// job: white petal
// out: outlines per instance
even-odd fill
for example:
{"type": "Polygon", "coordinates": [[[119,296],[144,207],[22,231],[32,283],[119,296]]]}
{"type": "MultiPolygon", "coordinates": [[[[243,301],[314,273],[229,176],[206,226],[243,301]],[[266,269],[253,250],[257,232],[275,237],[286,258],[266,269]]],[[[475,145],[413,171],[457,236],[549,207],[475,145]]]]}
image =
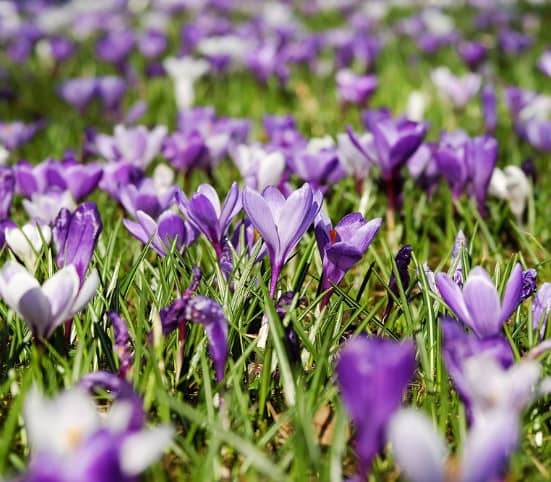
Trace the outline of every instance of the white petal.
{"type": "Polygon", "coordinates": [[[120,454],[121,468],[124,474],[128,476],[134,476],[139,474],[160,457],[166,448],[171,442],[174,432],[171,426],[161,426],[153,429],[145,430],[134,434],[127,437],[123,443],[120,454]]]}
{"type": "Polygon", "coordinates": [[[447,450],[442,436],[438,433],[429,419],[419,411],[412,409],[404,409],[397,412],[391,420],[388,427],[387,436],[392,445],[393,454],[397,463],[404,471],[409,479],[415,482],[439,482],[444,480],[445,465],[447,450]]]}
{"type": "Polygon", "coordinates": [[[71,310],[71,316],[77,313],[82,310],[85,306],[96,293],[99,285],[99,276],[97,270],[94,268],[80,289],[75,301],[71,310]]]}

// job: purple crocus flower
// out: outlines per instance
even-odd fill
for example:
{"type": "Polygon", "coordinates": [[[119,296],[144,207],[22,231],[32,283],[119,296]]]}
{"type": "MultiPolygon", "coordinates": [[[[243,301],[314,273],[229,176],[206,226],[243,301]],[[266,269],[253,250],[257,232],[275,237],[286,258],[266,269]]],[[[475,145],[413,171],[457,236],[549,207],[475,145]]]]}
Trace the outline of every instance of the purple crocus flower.
{"type": "Polygon", "coordinates": [[[362,106],[366,104],[369,99],[374,93],[378,85],[377,79],[375,75],[356,75],[352,71],[345,69],[338,72],[336,77],[337,91],[339,99],[342,104],[353,104],[362,106]]]}
{"type": "Polygon", "coordinates": [[[169,333],[178,327],[182,343],[184,338],[185,324],[189,322],[201,324],[205,329],[209,342],[209,350],[214,363],[218,383],[223,380],[225,367],[228,356],[228,322],[221,306],[209,297],[198,295],[192,296],[198,285],[201,274],[197,268],[193,280],[189,288],[183,293],[182,297],[178,299],[168,307],[161,310],[160,314],[164,334],[169,333]]]}
{"type": "Polygon", "coordinates": [[[110,312],[108,315],[114,330],[114,350],[119,360],[119,377],[125,379],[132,366],[134,358],[131,349],[131,342],[127,322],[115,312],[110,312]]]}
{"type": "Polygon", "coordinates": [[[175,201],[175,197],[178,190],[176,186],[166,189],[159,189],[154,180],[150,178],[145,178],[138,185],[132,184],[121,185],[119,192],[119,200],[129,215],[136,217],[136,213],[139,209],[152,217],[156,218],[164,211],[166,211],[175,201]]]}
{"type": "Polygon", "coordinates": [[[318,190],[315,194],[309,184],[304,184],[301,188],[296,190],[286,199],[276,187],[269,187],[264,190],[262,195],[248,187],[244,189],[242,199],[244,209],[251,222],[258,231],[266,244],[272,269],[270,288],[270,296],[274,297],[280,272],[296,246],[313,221],[321,207],[322,195],[318,190]]]}
{"type": "Polygon", "coordinates": [[[538,61],[538,67],[543,73],[549,77],[551,77],[551,49],[548,50],[542,54],[538,61]]]}
{"type": "Polygon", "coordinates": [[[356,428],[355,440],[359,463],[360,477],[366,477],[374,457],[383,449],[386,427],[393,413],[399,408],[403,394],[414,373],[415,365],[415,346],[410,340],[400,344],[388,340],[359,336],[348,342],[341,351],[336,368],[338,380],[344,404],[356,428]]]}
{"type": "Polygon", "coordinates": [[[133,32],[129,30],[122,30],[118,31],[111,31],[105,36],[97,41],[96,46],[96,52],[99,58],[105,61],[113,64],[122,67],[134,46],[135,40],[133,32]]]}
{"type": "Polygon", "coordinates": [[[522,281],[521,302],[522,302],[531,296],[536,290],[536,286],[537,270],[533,268],[522,271],[522,281]]]}
{"type": "Polygon", "coordinates": [[[103,104],[104,109],[110,112],[117,112],[119,109],[121,100],[127,88],[126,82],[122,77],[112,75],[110,76],[98,77],[96,81],[97,83],[97,92],[103,104]]]}
{"type": "Polygon", "coordinates": [[[485,130],[487,134],[493,134],[496,130],[498,118],[497,113],[497,99],[494,88],[489,84],[484,86],[481,92],[482,111],[483,113],[485,130]]]}
{"type": "Polygon", "coordinates": [[[503,29],[500,33],[498,38],[499,46],[506,54],[511,55],[517,55],[528,49],[533,43],[533,38],[529,35],[507,29],[503,29]]]}
{"type": "Polygon", "coordinates": [[[547,323],[551,312],[551,283],[545,282],[538,290],[533,302],[532,309],[532,320],[534,330],[539,328],[541,339],[545,335],[547,323]]]}
{"type": "Polygon", "coordinates": [[[0,145],[4,146],[9,152],[17,149],[28,143],[43,124],[42,122],[26,123],[19,121],[15,121],[11,122],[0,122],[0,145]]]}
{"type": "Polygon", "coordinates": [[[15,177],[12,168],[5,166],[0,166],[0,221],[4,221],[8,218],[15,189],[15,177]]]}
{"type": "Polygon", "coordinates": [[[193,243],[196,237],[196,231],[188,224],[176,213],[170,210],[163,212],[156,221],[150,216],[139,209],[136,213],[137,222],[126,219],[123,220],[124,225],[133,236],[145,244],[151,239],[151,247],[161,256],[167,256],[168,250],[174,241],[176,241],[176,249],[179,250],[193,243]]]}
{"type": "Polygon", "coordinates": [[[97,186],[103,174],[102,166],[98,163],[93,163],[85,164],[79,163],[71,152],[65,155],[64,159],[60,162],[53,159],[49,159],[36,166],[32,166],[28,163],[22,162],[18,163],[16,167],[16,174],[20,192],[29,198],[35,193],[43,193],[54,188],[64,191],[66,190],[70,191],[75,201],[80,201],[94,190],[97,186]]]}
{"type": "Polygon", "coordinates": [[[168,42],[165,34],[160,31],[151,29],[147,31],[141,36],[138,39],[137,48],[145,58],[154,58],[158,57],[166,50],[168,42]]]}
{"type": "Polygon", "coordinates": [[[49,43],[51,54],[54,60],[58,63],[64,62],[65,61],[72,57],[76,50],[76,46],[74,42],[65,37],[59,35],[55,35],[49,39],[49,43]]]}
{"type": "Polygon", "coordinates": [[[145,126],[127,127],[121,124],[114,127],[114,133],[113,137],[99,133],[95,138],[95,146],[97,153],[109,161],[125,161],[133,164],[143,170],[147,167],[160,152],[162,144],[168,129],[164,126],[158,126],[150,131],[145,126]]]}
{"type": "Polygon", "coordinates": [[[419,147],[427,131],[427,125],[402,118],[392,119],[389,113],[383,110],[377,111],[366,111],[363,118],[364,122],[373,135],[373,143],[368,150],[358,141],[352,130],[348,128],[348,133],[355,146],[373,163],[380,167],[382,176],[385,181],[392,179],[419,147]]]}
{"type": "Polygon", "coordinates": [[[522,267],[517,263],[513,269],[507,282],[502,300],[500,301],[497,290],[489,274],[481,267],[476,267],[472,269],[462,289],[444,273],[436,273],[436,284],[444,301],[456,315],[460,321],[470,328],[482,339],[498,335],[501,331],[502,326],[511,316],[517,308],[521,301],[522,285],[522,267]]]}
{"type": "MultiPolygon", "coordinates": [[[[360,213],[350,213],[345,216],[333,227],[329,218],[321,211],[315,224],[315,232],[318,248],[323,261],[322,289],[327,290],[341,281],[347,271],[351,269],[363,256],[380,228],[382,221],[379,217],[368,222],[360,213]]],[[[331,293],[327,293],[324,304],[326,304],[331,293]]]]}
{"type": "Polygon", "coordinates": [[[465,190],[475,196],[480,212],[485,212],[485,202],[492,174],[497,161],[498,147],[496,140],[489,136],[479,136],[471,139],[462,131],[443,134],[439,145],[434,154],[437,165],[442,174],[450,184],[454,198],[458,198],[465,190]]]}
{"type": "Polygon", "coordinates": [[[536,149],[542,152],[551,152],[551,120],[534,118],[526,121],[524,126],[525,136],[526,139],[529,144],[536,149]]]}
{"type": "Polygon", "coordinates": [[[182,193],[179,197],[179,208],[186,217],[189,223],[198,231],[204,234],[214,248],[219,260],[221,258],[224,240],[231,222],[241,209],[241,198],[238,185],[234,181],[222,205],[215,189],[210,184],[202,184],[192,196],[189,200],[182,193]]]}
{"type": "Polygon", "coordinates": [[[122,161],[118,162],[114,161],[103,165],[103,174],[99,186],[100,189],[106,192],[113,198],[120,202],[121,187],[130,184],[137,184],[143,179],[144,173],[140,168],[126,161],[122,161]]]}
{"type": "Polygon", "coordinates": [[[472,41],[464,41],[459,44],[458,48],[458,52],[461,58],[464,62],[470,69],[474,70],[486,59],[488,50],[486,46],[480,42],[472,41]]]}
{"type": "Polygon", "coordinates": [[[204,137],[198,131],[193,131],[189,133],[179,132],[174,132],[165,138],[162,148],[162,154],[175,168],[184,172],[188,172],[194,168],[198,167],[204,164],[204,159],[208,151],[204,137]]]}
{"type": "Polygon", "coordinates": [[[80,78],[67,79],[59,88],[58,92],[62,99],[77,109],[82,112],[86,108],[93,98],[97,90],[97,83],[95,78],[87,77],[80,78]]]}
{"type": "Polygon", "coordinates": [[[84,281],[94,250],[103,227],[98,209],[95,203],[91,202],[81,204],[72,214],[67,208],[62,208],[58,214],[53,227],[53,237],[57,253],[56,262],[59,268],[71,264],[75,266],[80,279],[81,285],[84,281]]]}
{"type": "Polygon", "coordinates": [[[315,139],[310,140],[304,149],[297,150],[289,159],[290,168],[303,180],[309,183],[313,189],[320,189],[327,190],[326,185],[335,184],[344,176],[345,172],[340,162],[338,154],[333,139],[329,136],[315,139]]]}

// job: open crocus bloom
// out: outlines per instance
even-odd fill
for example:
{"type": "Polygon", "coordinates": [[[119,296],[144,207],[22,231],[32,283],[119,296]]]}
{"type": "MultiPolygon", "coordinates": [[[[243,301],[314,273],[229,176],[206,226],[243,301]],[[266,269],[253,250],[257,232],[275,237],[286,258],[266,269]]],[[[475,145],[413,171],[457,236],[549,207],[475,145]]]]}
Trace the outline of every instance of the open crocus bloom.
{"type": "Polygon", "coordinates": [[[246,186],[242,196],[244,210],[251,222],[258,231],[266,244],[272,268],[272,277],[270,287],[270,294],[274,297],[278,277],[283,266],[300,240],[312,223],[320,208],[323,198],[319,191],[313,192],[309,184],[304,184],[301,188],[297,189],[286,199],[278,189],[272,186],[265,189],[262,195],[246,186]]]}
{"type": "Polygon", "coordinates": [[[73,265],[66,266],[55,274],[41,286],[37,280],[22,266],[18,263],[13,261],[7,261],[0,271],[0,294],[8,306],[24,319],[36,338],[48,338],[59,325],[83,309],[96,292],[99,282],[98,271],[94,270],[80,288],[80,279],[76,269],[73,265]]]}
{"type": "Polygon", "coordinates": [[[168,426],[161,426],[149,429],[142,426],[134,427],[132,417],[132,404],[127,400],[116,400],[105,416],[101,418],[91,398],[82,388],[78,387],[64,392],[51,400],[45,398],[33,388],[25,400],[25,421],[29,442],[33,451],[33,456],[28,472],[19,480],[26,481],[45,480],[59,482],[77,481],[81,482],[106,481],[131,482],[152,463],[160,457],[172,438],[173,430],[168,426]]]}
{"type": "Polygon", "coordinates": [[[522,267],[517,263],[512,271],[504,291],[503,299],[500,301],[498,292],[489,274],[481,267],[476,267],[470,272],[462,291],[456,283],[443,273],[436,273],[436,284],[443,299],[460,320],[469,327],[481,338],[491,337],[499,334],[502,326],[509,318],[517,308],[521,300],[522,284],[522,267]]]}

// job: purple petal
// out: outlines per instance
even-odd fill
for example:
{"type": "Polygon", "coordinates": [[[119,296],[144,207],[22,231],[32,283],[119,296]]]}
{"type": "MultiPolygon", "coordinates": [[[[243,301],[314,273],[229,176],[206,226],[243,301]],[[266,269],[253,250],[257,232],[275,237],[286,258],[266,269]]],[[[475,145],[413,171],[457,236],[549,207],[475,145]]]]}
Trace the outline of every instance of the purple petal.
{"type": "Polygon", "coordinates": [[[471,317],[464,300],[462,292],[458,285],[451,280],[445,273],[437,273],[435,276],[436,285],[442,298],[445,302],[455,314],[463,323],[472,328],[474,323],[471,317]]]}
{"type": "Polygon", "coordinates": [[[470,272],[463,289],[463,297],[473,323],[471,327],[479,337],[489,337],[499,334],[503,322],[500,316],[501,308],[498,293],[493,281],[485,270],[480,267],[476,267],[470,272]]]}
{"type": "Polygon", "coordinates": [[[242,194],[243,207],[253,226],[257,229],[267,246],[272,260],[280,248],[280,243],[278,234],[270,207],[264,198],[258,193],[246,186],[242,194]]]}
{"type": "Polygon", "coordinates": [[[500,315],[500,325],[507,321],[517,308],[522,300],[521,298],[523,285],[523,275],[521,266],[517,262],[511,273],[504,291],[500,315]]]}

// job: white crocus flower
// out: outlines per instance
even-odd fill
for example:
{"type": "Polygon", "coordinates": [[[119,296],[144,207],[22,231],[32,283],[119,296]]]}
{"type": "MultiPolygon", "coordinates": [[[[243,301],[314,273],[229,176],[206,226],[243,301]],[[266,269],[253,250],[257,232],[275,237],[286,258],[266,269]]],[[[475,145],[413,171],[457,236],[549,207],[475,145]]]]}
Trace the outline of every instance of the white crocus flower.
{"type": "Polygon", "coordinates": [[[250,42],[234,35],[225,35],[206,38],[200,41],[196,48],[203,56],[212,57],[221,56],[230,58],[232,62],[243,63],[249,53],[250,53],[252,46],[250,42]]]}
{"type": "Polygon", "coordinates": [[[508,201],[512,212],[516,218],[518,223],[522,224],[522,216],[526,207],[527,200],[531,193],[531,185],[526,175],[519,167],[510,165],[503,170],[496,168],[494,169],[490,183],[489,192],[494,196],[508,201]]]}
{"type": "Polygon", "coordinates": [[[178,109],[183,110],[189,109],[193,105],[194,99],[194,82],[205,74],[209,69],[209,64],[204,60],[200,60],[189,57],[183,57],[179,58],[171,57],[164,60],[163,65],[165,69],[174,82],[176,101],[178,109]]]}
{"type": "Polygon", "coordinates": [[[49,245],[52,235],[50,227],[47,225],[30,222],[22,227],[7,228],[5,231],[5,237],[6,243],[13,253],[31,270],[35,270],[38,255],[44,245],[49,245]]]}
{"type": "Polygon", "coordinates": [[[2,165],[6,164],[10,154],[8,150],[3,146],[0,143],[0,165],[2,165]]]}
{"type": "MultiPolygon", "coordinates": [[[[341,133],[337,135],[338,146],[337,149],[338,156],[341,163],[348,174],[352,176],[357,180],[365,179],[369,173],[371,165],[364,155],[352,142],[349,135],[346,133],[341,133]]],[[[373,137],[371,133],[367,132],[359,136],[359,141],[362,146],[366,146],[372,143],[373,137]]]]}
{"type": "Polygon", "coordinates": [[[67,466],[65,474],[68,480],[74,475],[79,476],[81,468],[74,459],[75,454],[87,454],[92,460],[86,460],[85,463],[91,464],[95,455],[100,457],[97,462],[101,463],[101,454],[92,445],[89,452],[83,449],[94,434],[102,430],[115,434],[120,434],[120,450],[118,454],[120,467],[126,477],[135,477],[161,456],[173,437],[173,429],[169,426],[161,426],[150,429],[128,432],[132,408],[130,402],[123,400],[115,401],[105,416],[100,416],[91,396],[81,388],[78,387],[62,392],[53,399],[44,398],[36,388],[32,388],[26,397],[24,409],[24,419],[30,445],[34,452],[62,457],[68,462],[77,463],[76,467],[67,466]]]}
{"type": "Polygon", "coordinates": [[[46,338],[52,334],[56,327],[82,310],[96,292],[99,282],[98,272],[94,269],[81,288],[79,277],[75,267],[71,265],[66,266],[56,273],[41,286],[37,280],[21,265],[14,261],[7,261],[0,271],[0,295],[8,306],[20,316],[28,325],[35,337],[46,338]]]}
{"type": "Polygon", "coordinates": [[[278,151],[268,152],[259,146],[241,144],[232,153],[232,157],[247,185],[261,192],[268,186],[273,185],[278,185],[285,169],[285,159],[282,153],[278,151]]]}
{"type": "Polygon", "coordinates": [[[426,94],[417,90],[412,92],[409,96],[407,104],[406,113],[408,119],[414,121],[419,122],[423,121],[425,111],[427,106],[428,100],[426,94]]]}
{"type": "Polygon", "coordinates": [[[331,136],[327,135],[326,136],[314,138],[310,139],[306,147],[306,151],[310,154],[314,155],[319,154],[321,150],[331,149],[335,148],[335,141],[331,136]]]}
{"type": "Polygon", "coordinates": [[[158,195],[162,195],[166,193],[172,189],[174,182],[174,172],[168,165],[164,164],[160,164],[154,169],[153,176],[153,182],[156,191],[158,195]]]}
{"type": "Polygon", "coordinates": [[[72,211],[77,207],[72,196],[71,192],[68,190],[61,193],[60,192],[38,193],[33,194],[31,200],[25,199],[22,202],[23,206],[29,217],[45,224],[49,224],[53,222],[62,208],[66,208],[72,211]]]}

